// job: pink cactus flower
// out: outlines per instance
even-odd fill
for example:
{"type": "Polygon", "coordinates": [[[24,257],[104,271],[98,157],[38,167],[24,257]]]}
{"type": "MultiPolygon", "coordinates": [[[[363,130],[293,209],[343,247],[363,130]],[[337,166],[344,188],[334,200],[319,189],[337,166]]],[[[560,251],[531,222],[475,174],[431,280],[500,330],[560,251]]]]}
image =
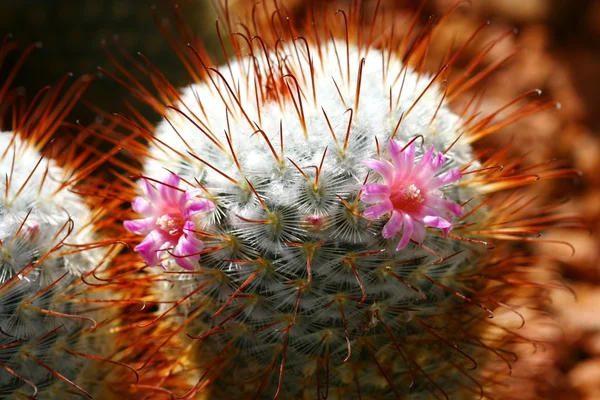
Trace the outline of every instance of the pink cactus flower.
{"type": "Polygon", "coordinates": [[[418,243],[422,243],[426,235],[426,227],[439,228],[446,237],[453,226],[451,214],[459,217],[462,212],[460,205],[444,199],[440,188],[460,180],[461,174],[457,168],[440,175],[437,175],[445,162],[444,154],[440,153],[435,154],[432,146],[416,164],[415,159],[415,144],[411,143],[405,150],[397,142],[390,140],[388,149],[392,162],[385,160],[370,160],[364,161],[365,165],[382,176],[384,182],[380,184],[367,184],[363,186],[361,200],[372,205],[365,210],[363,215],[370,219],[376,219],[386,214],[391,214],[382,231],[383,238],[389,239],[401,232],[402,236],[396,250],[398,251],[406,247],[411,239],[418,243]]]}
{"type": "Polygon", "coordinates": [[[148,179],[142,178],[140,184],[145,197],[136,197],[132,203],[132,207],[135,212],[145,215],[143,219],[124,221],[124,227],[129,231],[146,237],[134,250],[139,252],[148,266],[160,265],[166,269],[169,254],[173,256],[174,261],[183,268],[193,270],[195,265],[191,262],[201,259],[199,253],[204,247],[204,243],[196,237],[194,232],[195,224],[192,218],[196,213],[212,211],[215,207],[211,201],[197,197],[199,190],[194,189],[185,191],[179,188],[180,177],[174,174],[170,174],[157,189],[150,183],[148,179]]]}

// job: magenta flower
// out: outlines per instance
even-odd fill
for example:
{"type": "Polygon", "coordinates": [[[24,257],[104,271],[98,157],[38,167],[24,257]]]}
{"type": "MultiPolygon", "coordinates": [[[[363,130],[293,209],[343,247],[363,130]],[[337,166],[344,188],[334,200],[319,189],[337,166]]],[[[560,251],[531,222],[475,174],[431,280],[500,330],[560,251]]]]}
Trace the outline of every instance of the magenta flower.
{"type": "Polygon", "coordinates": [[[124,221],[124,227],[129,231],[146,237],[134,250],[139,252],[148,266],[160,265],[166,269],[166,261],[170,253],[178,265],[189,270],[195,269],[192,262],[200,259],[199,253],[204,247],[204,243],[195,236],[194,232],[195,224],[191,217],[200,212],[212,211],[215,207],[211,201],[197,197],[200,191],[195,189],[186,191],[179,189],[180,177],[174,174],[170,174],[157,189],[145,178],[141,178],[140,185],[146,197],[136,197],[132,203],[132,207],[135,212],[145,215],[143,219],[124,221]]]}
{"type": "Polygon", "coordinates": [[[418,243],[422,243],[426,235],[426,227],[439,228],[446,237],[453,226],[451,214],[458,216],[462,213],[461,206],[451,201],[443,199],[443,194],[438,188],[457,182],[461,177],[460,171],[455,169],[438,176],[440,170],[445,162],[444,154],[440,153],[434,156],[434,151],[433,147],[426,152],[418,163],[415,163],[415,144],[411,143],[404,151],[397,142],[390,140],[388,150],[392,161],[368,160],[363,163],[382,176],[384,183],[380,184],[367,184],[363,186],[361,200],[368,204],[374,204],[364,210],[364,216],[371,219],[376,219],[386,214],[392,214],[383,228],[382,233],[383,237],[387,239],[403,233],[396,250],[400,250],[406,247],[411,239],[418,243]]]}

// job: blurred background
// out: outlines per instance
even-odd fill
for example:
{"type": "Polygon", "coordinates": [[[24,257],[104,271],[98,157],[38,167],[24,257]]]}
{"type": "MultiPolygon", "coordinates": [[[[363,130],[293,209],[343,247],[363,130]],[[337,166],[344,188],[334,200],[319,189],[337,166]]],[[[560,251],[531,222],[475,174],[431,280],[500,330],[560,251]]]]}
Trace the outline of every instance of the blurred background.
{"type": "MultiPolygon", "coordinates": [[[[98,72],[98,66],[118,75],[117,69],[107,56],[106,50],[126,66],[137,79],[147,84],[144,74],[134,68],[123,55],[141,60],[136,54],[140,52],[177,87],[189,82],[185,70],[158,26],[174,37],[179,38],[175,14],[175,1],[169,0],[86,0],[70,1],[48,0],[1,0],[0,5],[0,37],[9,36],[22,47],[38,41],[42,46],[30,55],[17,76],[15,84],[31,97],[44,86],[54,84],[68,73],[74,74],[72,81],[85,74],[97,75],[96,81],[87,91],[85,99],[98,108],[111,112],[121,111],[123,100],[131,101],[132,97],[124,87],[106,75],[98,72]]],[[[177,2],[185,14],[186,21],[204,41],[209,49],[215,50],[215,14],[209,0],[182,0],[177,2]]],[[[97,115],[81,105],[74,109],[70,120],[79,120],[87,125],[97,115]]],[[[4,79],[10,71],[10,65],[18,60],[19,52],[13,52],[0,72],[0,77],[4,79]]],[[[157,116],[147,115],[155,120],[157,116]]]]}
{"type": "MultiPolygon", "coordinates": [[[[479,39],[482,43],[516,27],[519,33],[509,37],[488,56],[487,65],[518,48],[523,52],[486,81],[486,96],[482,108],[493,110],[531,89],[542,88],[545,97],[562,103],[561,110],[545,110],[505,129],[495,138],[500,142],[511,140],[516,148],[523,149],[534,163],[554,159],[564,160],[563,165],[581,170],[584,176],[576,182],[559,180],[543,187],[547,194],[566,200],[564,210],[582,213],[591,231],[553,232],[549,237],[569,241],[577,249],[574,257],[563,247],[550,244],[537,247],[539,254],[560,257],[552,266],[560,274],[560,278],[576,292],[576,297],[566,291],[554,290],[552,312],[560,328],[539,326],[534,328],[558,345],[537,352],[521,364],[521,369],[529,369],[533,377],[527,381],[528,390],[545,399],[600,399],[600,241],[597,233],[600,222],[600,0],[473,0],[454,13],[432,43],[431,54],[443,55],[452,40],[465,41],[486,19],[492,22],[479,39]]],[[[12,34],[13,39],[22,46],[39,41],[44,44],[28,58],[15,82],[31,98],[40,88],[56,82],[69,71],[75,75],[96,74],[98,65],[114,72],[116,68],[109,60],[101,44],[105,39],[110,53],[134,55],[141,51],[177,88],[190,80],[167,40],[157,27],[157,22],[168,32],[175,33],[174,0],[81,0],[74,2],[51,0],[1,0],[0,5],[0,35],[12,34]]],[[[104,74],[95,81],[85,96],[85,102],[74,110],[68,120],[89,123],[98,115],[84,104],[89,103],[108,112],[120,112],[124,100],[131,100],[132,96],[122,87],[104,74]]],[[[220,47],[215,34],[215,15],[208,0],[179,0],[185,19],[205,43],[209,53],[219,60],[220,47]]],[[[425,5],[422,22],[431,14],[439,15],[453,5],[457,0],[429,0],[425,5]]],[[[383,0],[384,5],[401,13],[410,13],[418,7],[420,0],[383,0]]],[[[286,4],[293,14],[301,16],[309,1],[287,0],[286,4]]],[[[243,14],[252,4],[247,0],[230,0],[231,6],[243,14]]],[[[0,73],[3,80],[17,58],[16,54],[10,56],[0,73]]],[[[474,46],[466,60],[476,57],[478,49],[474,46]]],[[[143,82],[143,75],[128,67],[143,82]]],[[[158,117],[148,112],[147,117],[152,120],[158,117]]],[[[519,393],[512,393],[512,398],[521,398],[519,393]]],[[[364,0],[367,5],[376,0],[364,0]]]]}

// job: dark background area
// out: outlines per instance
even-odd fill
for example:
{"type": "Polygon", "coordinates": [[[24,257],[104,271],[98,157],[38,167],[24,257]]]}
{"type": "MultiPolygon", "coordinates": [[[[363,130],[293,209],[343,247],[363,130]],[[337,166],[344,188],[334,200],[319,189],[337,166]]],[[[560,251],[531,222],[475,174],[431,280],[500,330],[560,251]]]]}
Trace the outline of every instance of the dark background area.
{"type": "MultiPolygon", "coordinates": [[[[14,83],[32,94],[44,86],[55,82],[71,71],[76,77],[82,74],[95,74],[99,65],[111,71],[115,70],[103,50],[101,43],[105,39],[111,53],[117,53],[116,46],[134,57],[140,51],[176,86],[183,85],[188,79],[181,64],[176,58],[171,47],[157,27],[157,21],[175,34],[174,5],[180,4],[187,21],[214,54],[218,54],[214,36],[215,16],[210,0],[138,0],[134,1],[112,0],[85,0],[64,2],[56,0],[2,0],[0,4],[0,36],[11,34],[15,41],[23,46],[33,42],[40,42],[44,45],[31,55],[14,83]]],[[[544,30],[546,51],[563,61],[571,73],[574,85],[585,104],[583,121],[595,130],[600,129],[600,113],[595,112],[600,106],[600,79],[597,74],[600,69],[600,3],[596,0],[472,0],[467,13],[470,20],[486,20],[515,27],[521,31],[533,26],[544,30]]],[[[100,82],[95,83],[88,92],[87,98],[92,99],[95,105],[112,110],[127,93],[123,87],[104,76],[100,82]]],[[[456,0],[429,0],[426,5],[424,15],[437,14],[452,5],[456,0]]],[[[413,10],[421,0],[385,0],[386,4],[413,10]]],[[[233,8],[243,9],[250,7],[251,0],[229,0],[233,8]]],[[[290,7],[301,13],[304,1],[288,0],[290,7]]],[[[5,77],[17,55],[9,57],[0,77],[5,77]]]]}
{"type": "MultiPolygon", "coordinates": [[[[33,52],[21,69],[13,86],[24,88],[29,99],[44,86],[54,84],[68,73],[74,73],[72,81],[86,73],[99,76],[88,90],[84,98],[101,109],[112,112],[119,111],[124,99],[132,99],[126,89],[107,76],[98,73],[99,66],[113,72],[117,72],[103,49],[102,42],[106,42],[106,49],[116,56],[141,82],[148,83],[144,76],[125,62],[118,49],[135,58],[138,51],[148,58],[176,87],[184,85],[187,81],[185,70],[156,24],[161,24],[174,38],[178,35],[174,16],[176,3],[171,0],[85,0],[69,1],[47,0],[1,0],[0,5],[0,38],[9,35],[22,48],[31,43],[40,42],[43,46],[33,52]]],[[[186,20],[210,47],[212,41],[215,19],[212,7],[202,0],[182,0],[177,2],[182,8],[186,20]]],[[[80,105],[73,112],[69,120],[80,120],[85,124],[90,123],[95,114],[80,105]]],[[[4,79],[19,56],[19,52],[13,52],[0,72],[0,79],[4,79]]]]}

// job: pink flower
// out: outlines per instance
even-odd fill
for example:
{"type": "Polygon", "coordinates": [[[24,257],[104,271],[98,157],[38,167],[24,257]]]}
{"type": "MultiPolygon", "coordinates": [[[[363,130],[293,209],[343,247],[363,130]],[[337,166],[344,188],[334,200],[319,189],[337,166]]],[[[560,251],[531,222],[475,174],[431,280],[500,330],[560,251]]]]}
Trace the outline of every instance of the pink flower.
{"type": "Polygon", "coordinates": [[[460,205],[448,200],[443,199],[443,194],[438,188],[460,181],[461,175],[459,169],[454,169],[441,175],[437,175],[445,162],[444,154],[440,153],[435,154],[432,146],[416,164],[415,160],[415,144],[411,143],[404,151],[398,143],[393,140],[389,142],[388,149],[392,161],[368,160],[363,163],[382,176],[384,183],[380,184],[367,184],[363,186],[361,200],[368,204],[374,204],[364,210],[364,216],[371,219],[376,219],[386,214],[392,213],[381,234],[387,239],[403,233],[396,250],[400,250],[406,247],[411,239],[418,243],[422,243],[426,235],[426,227],[439,228],[446,237],[453,226],[451,214],[458,216],[462,213],[460,205]]]}
{"type": "Polygon", "coordinates": [[[166,269],[167,254],[171,254],[178,265],[189,270],[195,269],[192,262],[200,259],[199,253],[204,247],[204,243],[196,237],[193,231],[195,226],[192,216],[200,212],[207,212],[216,208],[210,200],[195,197],[201,192],[196,189],[186,191],[179,189],[180,177],[174,174],[170,174],[157,189],[145,178],[141,178],[140,185],[146,197],[136,197],[132,203],[132,207],[135,212],[145,215],[143,219],[124,221],[124,227],[129,231],[146,237],[134,250],[140,253],[148,266],[160,265],[166,269]]]}

